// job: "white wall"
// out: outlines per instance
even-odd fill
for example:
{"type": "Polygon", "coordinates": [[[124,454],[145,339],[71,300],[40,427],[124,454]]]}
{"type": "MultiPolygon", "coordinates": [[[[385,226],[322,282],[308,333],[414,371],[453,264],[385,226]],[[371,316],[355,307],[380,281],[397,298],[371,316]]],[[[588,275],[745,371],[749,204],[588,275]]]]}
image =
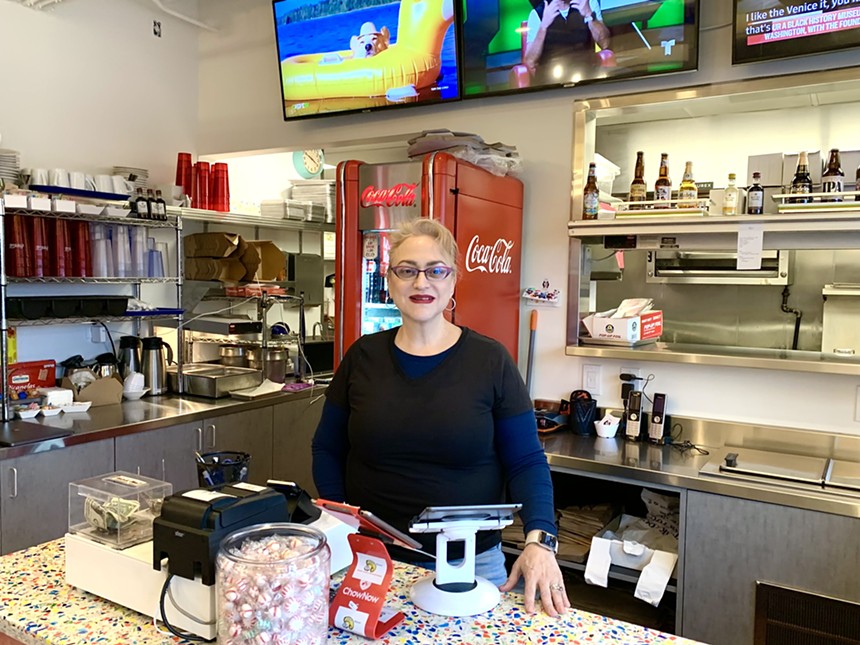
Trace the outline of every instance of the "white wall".
{"type": "MultiPolygon", "coordinates": [[[[217,34],[201,34],[200,73],[199,150],[208,154],[318,147],[327,148],[408,138],[409,134],[434,127],[476,132],[488,140],[516,145],[524,161],[526,192],[523,285],[537,285],[547,278],[553,287],[566,291],[568,256],[566,225],[569,217],[572,107],[575,99],[857,65],[857,50],[795,60],[731,67],[731,0],[703,0],[699,72],[511,97],[496,97],[434,107],[417,107],[394,112],[336,116],[288,123],[282,121],[273,23],[269,0],[246,0],[239,14],[228,0],[209,0],[201,9],[203,17],[223,30],[217,34]]],[[[656,374],[648,391],[669,392],[671,413],[818,429],[828,429],[860,434],[860,423],[855,422],[855,396],[859,378],[685,365],[641,364],[642,374],[656,374]]],[[[566,313],[564,307],[539,311],[533,393],[536,397],[559,398],[580,386],[582,359],[564,356],[566,313]]],[[[619,404],[617,373],[621,365],[616,361],[603,361],[601,405],[619,404]]],[[[528,310],[523,308],[521,355],[525,358],[528,310]]],[[[787,132],[784,147],[796,147],[787,132]]]]}
{"type": "MultiPolygon", "coordinates": [[[[0,130],[3,147],[21,151],[22,167],[70,168],[103,173],[115,165],[148,168],[151,184],[173,183],[177,150],[196,151],[198,78],[197,29],[158,11],[152,3],[135,0],[67,0],[49,10],[36,11],[8,1],[0,2],[0,39],[3,55],[3,71],[0,83],[0,130]],[[152,20],[162,21],[162,38],[153,37],[152,20]]],[[[50,358],[61,360],[77,352],[88,358],[107,350],[107,345],[91,343],[87,326],[20,327],[18,331],[19,360],[50,358]]],[[[116,289],[101,286],[78,289],[90,295],[116,289]]],[[[195,4],[171,2],[171,7],[193,10],[195,4]]],[[[54,293],[41,288],[25,287],[25,292],[54,293]]]]}

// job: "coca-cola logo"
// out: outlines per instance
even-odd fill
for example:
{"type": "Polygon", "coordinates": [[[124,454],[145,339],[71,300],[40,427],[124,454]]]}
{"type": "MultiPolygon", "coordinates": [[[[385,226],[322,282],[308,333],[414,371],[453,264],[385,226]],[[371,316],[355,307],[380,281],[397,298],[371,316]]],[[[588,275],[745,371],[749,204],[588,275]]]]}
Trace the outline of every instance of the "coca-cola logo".
{"type": "Polygon", "coordinates": [[[469,243],[466,254],[466,271],[471,272],[478,271],[482,272],[507,274],[512,272],[511,266],[512,260],[511,253],[515,241],[498,238],[493,244],[481,244],[479,236],[475,235],[469,243]]]}
{"type": "Polygon", "coordinates": [[[361,192],[361,207],[379,206],[392,207],[414,206],[416,201],[416,192],[417,184],[403,182],[395,185],[389,188],[378,188],[373,185],[369,185],[361,192]]]}

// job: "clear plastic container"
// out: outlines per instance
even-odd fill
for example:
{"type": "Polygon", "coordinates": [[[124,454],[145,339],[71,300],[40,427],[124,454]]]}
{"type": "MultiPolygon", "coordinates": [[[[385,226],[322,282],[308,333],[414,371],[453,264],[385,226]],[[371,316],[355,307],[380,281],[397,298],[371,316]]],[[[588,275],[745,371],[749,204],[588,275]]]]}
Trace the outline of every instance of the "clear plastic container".
{"type": "Polygon", "coordinates": [[[252,526],[229,535],[222,540],[216,562],[216,589],[218,608],[218,642],[224,645],[236,645],[250,643],[292,644],[301,643],[315,644],[327,641],[330,576],[330,551],[324,534],[313,527],[289,523],[273,523],[252,526]]]}
{"type": "Polygon", "coordinates": [[[163,500],[172,494],[173,490],[171,483],[123,471],[118,471],[69,483],[69,531],[118,549],[123,549],[152,539],[152,520],[160,515],[163,500]]]}

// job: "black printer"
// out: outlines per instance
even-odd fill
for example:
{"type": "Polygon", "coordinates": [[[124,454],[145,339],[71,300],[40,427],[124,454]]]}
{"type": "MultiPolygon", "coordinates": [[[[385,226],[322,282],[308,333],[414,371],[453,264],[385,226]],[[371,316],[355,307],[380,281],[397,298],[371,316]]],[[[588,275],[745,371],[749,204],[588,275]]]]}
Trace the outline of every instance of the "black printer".
{"type": "Polygon", "coordinates": [[[160,516],[153,521],[153,568],[161,571],[163,558],[168,558],[168,566],[171,574],[194,580],[196,575],[200,575],[205,586],[215,584],[215,560],[221,540],[231,532],[256,524],[291,521],[291,516],[286,495],[272,488],[243,483],[238,483],[187,491],[164,498],[160,516]]]}

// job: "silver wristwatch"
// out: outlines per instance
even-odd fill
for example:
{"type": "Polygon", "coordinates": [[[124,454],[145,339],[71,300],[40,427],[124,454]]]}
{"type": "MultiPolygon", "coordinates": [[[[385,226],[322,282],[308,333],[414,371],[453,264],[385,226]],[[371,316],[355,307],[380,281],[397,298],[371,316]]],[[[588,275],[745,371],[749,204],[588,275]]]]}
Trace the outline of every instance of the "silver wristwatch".
{"type": "Polygon", "coordinates": [[[558,540],[556,536],[543,530],[533,530],[528,533],[526,537],[525,544],[536,544],[556,554],[558,551],[558,540]]]}

